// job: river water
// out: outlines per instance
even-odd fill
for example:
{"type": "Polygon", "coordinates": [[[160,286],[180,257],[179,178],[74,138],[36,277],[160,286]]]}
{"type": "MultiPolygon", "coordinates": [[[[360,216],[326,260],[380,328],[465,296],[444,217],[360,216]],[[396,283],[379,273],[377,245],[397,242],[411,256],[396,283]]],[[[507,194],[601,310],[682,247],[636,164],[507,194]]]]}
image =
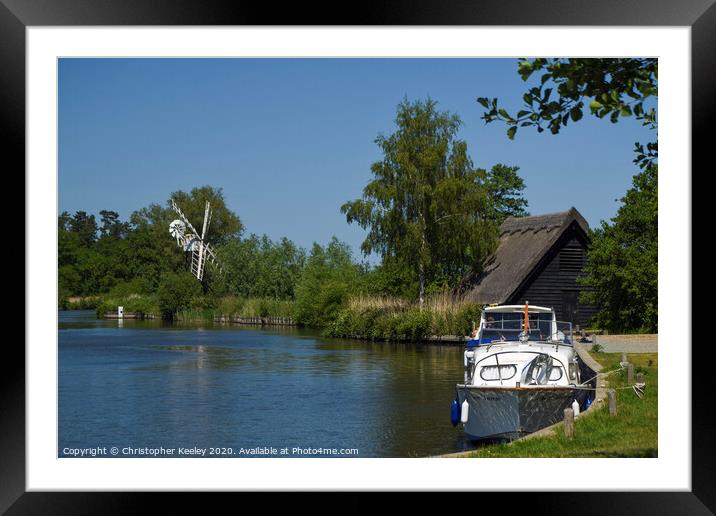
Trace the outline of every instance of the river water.
{"type": "Polygon", "coordinates": [[[113,456],[107,451],[116,448],[118,456],[152,456],[187,457],[190,452],[221,457],[316,456],[399,457],[418,457],[461,451],[472,447],[448,421],[455,383],[462,380],[462,347],[453,346],[382,343],[321,338],[315,333],[294,329],[257,329],[216,324],[170,324],[159,321],[97,320],[93,311],[59,312],[59,433],[58,456],[65,457],[97,450],[98,456],[113,456]]]}

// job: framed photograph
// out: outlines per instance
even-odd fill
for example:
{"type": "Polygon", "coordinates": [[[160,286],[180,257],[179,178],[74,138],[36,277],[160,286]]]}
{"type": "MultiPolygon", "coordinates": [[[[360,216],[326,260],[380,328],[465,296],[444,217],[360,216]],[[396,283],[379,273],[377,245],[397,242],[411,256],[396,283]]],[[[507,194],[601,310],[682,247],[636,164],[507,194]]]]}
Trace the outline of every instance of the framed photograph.
{"type": "Polygon", "coordinates": [[[142,4],[4,1],[0,6],[3,127],[15,168],[25,172],[25,349],[10,346],[4,378],[0,509],[11,514],[37,512],[49,502],[61,512],[131,508],[135,491],[520,491],[563,510],[586,502],[598,512],[615,506],[637,513],[711,512],[716,505],[709,480],[714,473],[706,367],[692,343],[691,260],[691,169],[707,152],[705,123],[712,116],[716,11],[710,0],[673,4],[551,2],[546,6],[491,3],[365,9],[354,19],[319,19],[309,11],[272,13],[266,8],[192,3],[142,4]]]}

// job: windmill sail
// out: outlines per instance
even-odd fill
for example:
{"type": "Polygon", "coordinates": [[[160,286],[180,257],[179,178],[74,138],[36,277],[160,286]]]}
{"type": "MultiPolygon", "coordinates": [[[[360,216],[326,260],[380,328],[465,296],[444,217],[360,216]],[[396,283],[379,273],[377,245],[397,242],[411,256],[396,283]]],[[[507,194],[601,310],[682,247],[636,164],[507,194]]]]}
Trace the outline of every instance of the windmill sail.
{"type": "Polygon", "coordinates": [[[222,268],[214,250],[205,240],[211,219],[211,213],[210,204],[207,200],[205,207],[205,211],[201,236],[177,205],[172,198],[171,203],[172,207],[181,219],[173,221],[170,225],[170,233],[176,240],[178,245],[182,247],[186,252],[191,252],[190,271],[198,280],[202,281],[206,262],[210,263],[222,273],[222,268]]]}

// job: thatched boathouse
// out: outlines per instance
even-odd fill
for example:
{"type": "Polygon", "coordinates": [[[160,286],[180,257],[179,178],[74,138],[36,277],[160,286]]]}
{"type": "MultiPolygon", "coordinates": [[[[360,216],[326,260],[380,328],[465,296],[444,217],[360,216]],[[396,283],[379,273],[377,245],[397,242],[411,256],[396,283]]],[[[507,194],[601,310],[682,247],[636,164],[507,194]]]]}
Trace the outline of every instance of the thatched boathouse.
{"type": "Polygon", "coordinates": [[[552,307],[556,311],[557,319],[585,327],[596,312],[595,307],[579,303],[579,292],[584,288],[575,281],[585,263],[589,237],[589,226],[580,213],[573,207],[564,212],[518,218],[508,217],[500,227],[500,242],[495,254],[488,260],[483,273],[476,277],[465,277],[461,287],[465,299],[482,304],[521,304],[527,301],[533,305],[552,307]]]}

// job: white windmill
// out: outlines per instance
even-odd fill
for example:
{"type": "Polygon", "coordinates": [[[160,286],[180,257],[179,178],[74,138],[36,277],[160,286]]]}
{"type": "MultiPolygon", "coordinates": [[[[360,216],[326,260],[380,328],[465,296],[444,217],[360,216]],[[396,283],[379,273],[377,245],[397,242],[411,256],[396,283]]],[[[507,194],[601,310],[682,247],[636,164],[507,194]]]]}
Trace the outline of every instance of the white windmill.
{"type": "Polygon", "coordinates": [[[194,228],[172,198],[171,202],[172,207],[178,214],[180,218],[172,221],[169,226],[169,231],[172,237],[176,239],[177,244],[186,252],[191,252],[191,272],[198,280],[202,280],[205,267],[207,260],[220,271],[222,270],[221,264],[218,259],[215,252],[205,240],[208,228],[211,218],[211,211],[210,204],[207,200],[205,207],[205,211],[201,236],[194,228]]]}

